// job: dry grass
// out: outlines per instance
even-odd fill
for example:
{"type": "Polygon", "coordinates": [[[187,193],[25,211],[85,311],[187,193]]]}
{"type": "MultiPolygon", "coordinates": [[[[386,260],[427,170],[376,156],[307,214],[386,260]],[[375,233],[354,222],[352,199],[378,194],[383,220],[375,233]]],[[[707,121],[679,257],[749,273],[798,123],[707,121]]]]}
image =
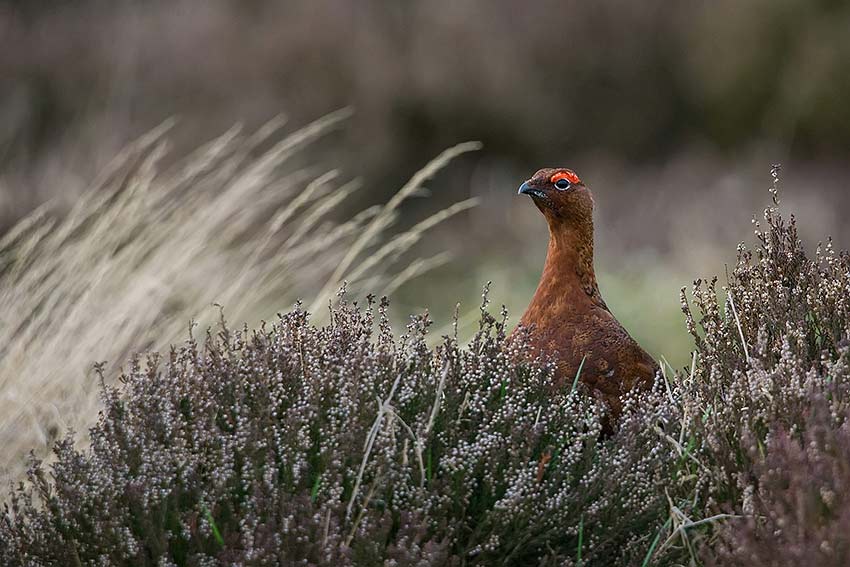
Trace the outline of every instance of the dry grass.
{"type": "Polygon", "coordinates": [[[342,222],[333,221],[337,207],[360,186],[355,182],[340,182],[340,172],[298,168],[297,163],[310,143],[337,127],[349,114],[343,109],[286,136],[279,133],[284,121],[276,119],[252,134],[235,127],[176,165],[166,169],[168,122],[127,148],[66,216],[57,219],[46,206],[18,224],[0,240],[0,438],[1,484],[21,476],[27,451],[43,454],[66,429],[86,430],[100,409],[93,363],[105,360],[114,371],[131,353],[145,349],[162,350],[186,336],[191,320],[204,329],[220,316],[215,304],[226,306],[228,319],[254,324],[292,306],[300,297],[311,302],[319,320],[327,315],[325,306],[344,281],[350,289],[392,290],[447,259],[445,255],[398,262],[433,225],[474,205],[472,200],[459,203],[405,231],[392,231],[400,206],[455,155],[478,148],[470,143],[448,150],[425,167],[385,206],[365,209],[342,222]]]}

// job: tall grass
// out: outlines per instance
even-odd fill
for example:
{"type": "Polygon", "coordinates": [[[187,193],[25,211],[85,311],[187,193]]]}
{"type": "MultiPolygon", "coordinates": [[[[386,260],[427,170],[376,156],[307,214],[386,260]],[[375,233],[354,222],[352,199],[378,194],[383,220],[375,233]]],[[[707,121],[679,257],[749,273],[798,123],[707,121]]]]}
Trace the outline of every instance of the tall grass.
{"type": "MultiPolygon", "coordinates": [[[[76,449],[73,434],[55,444],[53,464],[30,460],[25,482],[14,488],[0,515],[0,562],[12,565],[92,564],[161,565],[265,564],[520,565],[844,565],[850,555],[850,514],[846,514],[850,404],[850,253],[836,253],[829,241],[810,256],[798,235],[796,221],[779,209],[779,168],[773,168],[772,203],[755,224],[755,244],[738,246],[738,259],[720,290],[717,277],[681,291],[681,307],[695,346],[688,372],[663,371],[650,392],[626,394],[624,415],[610,436],[601,434],[605,408],[585,391],[554,389],[552,363],[531,357],[523,334],[508,336],[506,309],[498,320],[481,307],[478,332],[467,346],[457,341],[458,320],[437,345],[429,345],[430,318],[416,316],[399,337],[390,326],[387,301],[331,302],[328,323],[317,326],[300,304],[282,313],[274,324],[230,327],[217,309],[205,310],[220,321],[202,340],[194,334],[164,355],[134,356],[113,387],[105,379],[118,373],[98,364],[102,406],[87,449],[76,449]]],[[[391,286],[442,258],[424,259],[393,270],[386,264],[415,243],[421,232],[469,203],[427,218],[410,230],[389,234],[393,212],[436,167],[432,163],[391,202],[342,223],[319,222],[349,188],[329,189],[334,174],[286,174],[272,191],[279,157],[335,124],[332,116],[251,159],[237,150],[253,140],[231,132],[192,160],[207,165],[159,177],[154,166],[164,150],[160,131],[137,144],[89,198],[92,205],[53,225],[41,215],[21,225],[3,242],[4,328],[11,328],[3,350],[5,382],[33,396],[32,410],[10,404],[9,432],[59,426],[63,409],[80,424],[98,407],[89,383],[73,379],[94,351],[120,359],[143,343],[161,351],[215,292],[245,318],[265,303],[252,286],[276,300],[294,296],[304,281],[321,281],[316,306],[322,306],[339,283],[391,286]],[[205,195],[193,186],[224,170],[227,174],[205,195]],[[210,246],[222,264],[185,258],[210,246]],[[218,198],[238,209],[229,216],[203,202],[218,198]],[[164,218],[165,235],[149,228],[146,215],[164,218]],[[214,230],[192,219],[195,213],[216,221],[214,230]],[[292,271],[268,275],[265,268],[282,266],[292,271]],[[130,291],[130,309],[118,301],[130,291]]],[[[471,146],[461,146],[436,158],[437,165],[471,146]]]]}
{"type": "Polygon", "coordinates": [[[281,135],[283,120],[275,119],[253,133],[236,126],[177,164],[167,167],[169,121],[125,149],[67,215],[58,217],[46,205],[17,225],[0,240],[0,464],[0,484],[20,477],[28,450],[42,455],[67,428],[84,431],[91,424],[99,408],[94,363],[106,361],[105,373],[112,376],[132,352],[149,349],[160,350],[185,337],[191,321],[204,328],[220,316],[214,304],[226,306],[229,319],[255,324],[302,299],[312,303],[317,321],[327,316],[326,306],[341,285],[373,291],[392,290],[447,259],[446,255],[409,259],[405,254],[433,225],[474,205],[474,200],[460,202],[405,231],[393,230],[399,207],[420,190],[424,182],[457,155],[477,148],[476,144],[461,144],[433,160],[384,206],[370,207],[339,222],[338,207],[361,186],[355,181],[343,181],[340,172],[300,166],[311,143],[339,127],[349,112],[343,109],[288,135],[281,135]]]}

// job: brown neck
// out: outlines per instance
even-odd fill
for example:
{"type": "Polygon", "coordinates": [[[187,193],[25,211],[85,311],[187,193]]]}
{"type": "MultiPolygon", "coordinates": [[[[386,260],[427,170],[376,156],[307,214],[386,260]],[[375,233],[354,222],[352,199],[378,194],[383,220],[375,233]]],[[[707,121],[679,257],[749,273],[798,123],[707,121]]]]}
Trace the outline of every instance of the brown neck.
{"type": "Polygon", "coordinates": [[[574,302],[586,298],[589,302],[607,309],[599,291],[593,265],[593,230],[592,219],[581,222],[550,222],[550,234],[546,259],[539,284],[528,310],[523,318],[533,320],[540,315],[532,315],[540,311],[563,310],[565,316],[577,307],[574,302]],[[563,301],[567,297],[572,299],[569,304],[563,301]]]}
{"type": "Polygon", "coordinates": [[[562,286],[579,287],[589,295],[592,295],[593,290],[596,286],[596,279],[594,270],[593,243],[593,228],[591,223],[586,227],[561,226],[551,229],[546,260],[541,281],[545,278],[557,282],[562,286]]]}

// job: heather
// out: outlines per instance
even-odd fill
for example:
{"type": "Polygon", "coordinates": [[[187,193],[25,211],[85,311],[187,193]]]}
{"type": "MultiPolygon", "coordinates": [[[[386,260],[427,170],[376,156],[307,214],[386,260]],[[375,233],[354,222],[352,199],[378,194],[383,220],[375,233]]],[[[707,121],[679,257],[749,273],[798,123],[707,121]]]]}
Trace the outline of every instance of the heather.
{"type": "Polygon", "coordinates": [[[666,367],[651,391],[627,398],[625,415],[614,428],[607,427],[605,408],[578,383],[566,390],[554,388],[550,361],[529,358],[522,331],[512,336],[507,312],[490,313],[486,293],[478,314],[479,330],[470,341],[460,340],[456,328],[436,334],[427,315],[414,316],[403,330],[391,326],[388,301],[342,289],[332,300],[324,323],[299,304],[256,326],[230,324],[226,304],[213,325],[191,327],[187,339],[159,353],[137,354],[121,373],[99,364],[101,410],[87,446],[78,445],[72,432],[56,445],[52,463],[32,458],[26,481],[12,488],[0,524],[0,561],[12,565],[272,565],[276,564],[409,565],[679,565],[683,564],[843,565],[850,551],[844,488],[850,480],[848,427],[850,254],[836,252],[828,240],[811,254],[798,236],[795,218],[780,208],[780,169],[774,166],[770,205],[754,223],[754,243],[738,247],[737,262],[722,278],[699,280],[681,296],[685,327],[695,340],[691,366],[680,371],[666,367]]]}
{"type": "Polygon", "coordinates": [[[364,183],[316,163],[310,154],[317,143],[336,134],[351,111],[341,110],[294,130],[280,117],[253,131],[237,125],[182,159],[173,154],[172,120],[126,147],[66,215],[51,201],[0,237],[0,485],[21,477],[29,450],[42,458],[69,427],[85,434],[100,406],[93,362],[106,361],[104,372],[112,383],[131,353],[146,350],[163,352],[184,339],[191,320],[204,330],[217,320],[216,304],[226,306],[230,316],[254,326],[271,314],[290,308],[299,298],[310,298],[314,322],[322,324],[328,301],[345,280],[351,292],[366,293],[379,290],[386,294],[448,260],[448,254],[426,255],[415,245],[438,224],[476,204],[474,199],[461,200],[449,207],[428,213],[420,208],[415,222],[399,223],[400,211],[423,190],[423,184],[457,155],[476,148],[477,144],[461,144],[442,153],[421,169],[385,203],[357,209],[351,202],[364,183]]]}
{"type": "Polygon", "coordinates": [[[326,327],[313,327],[300,307],[253,331],[230,328],[223,322],[203,339],[191,339],[164,357],[136,358],[116,387],[103,387],[104,409],[91,433],[91,448],[80,453],[69,438],[56,446],[57,461],[48,474],[38,461],[29,469],[32,488],[15,491],[3,522],[3,563],[57,563],[68,554],[81,564],[271,564],[295,562],[367,565],[568,563],[579,559],[585,564],[642,561],[668,505],[662,491],[677,461],[653,428],[676,420],[676,408],[660,390],[637,400],[616,436],[600,441],[602,407],[577,391],[554,391],[550,367],[522,363],[522,339],[505,348],[505,322],[483,314],[480,333],[465,347],[449,335],[433,350],[426,345],[427,317],[414,318],[402,336],[395,337],[386,318],[386,303],[349,304],[344,298],[326,327]]]}
{"type": "Polygon", "coordinates": [[[812,258],[799,238],[794,216],[784,217],[779,206],[779,166],[773,166],[772,204],[760,220],[754,220],[755,248],[739,246],[737,264],[728,277],[724,300],[717,299],[716,281],[694,283],[693,306],[682,291],[683,310],[697,347],[693,372],[684,382],[683,411],[688,417],[693,460],[707,508],[740,515],[719,531],[723,561],[717,563],[781,565],[844,565],[850,525],[839,496],[846,486],[847,422],[850,399],[850,341],[850,254],[834,250],[831,240],[818,245],[812,258]]]}

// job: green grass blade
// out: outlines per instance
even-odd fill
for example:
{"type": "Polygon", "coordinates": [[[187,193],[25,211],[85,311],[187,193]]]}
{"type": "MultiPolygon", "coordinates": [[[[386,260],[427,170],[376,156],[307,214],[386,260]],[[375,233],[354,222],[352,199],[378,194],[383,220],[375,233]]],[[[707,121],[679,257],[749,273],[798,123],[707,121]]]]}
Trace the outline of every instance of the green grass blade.
{"type": "Polygon", "coordinates": [[[585,353],[581,361],[575,377],[570,391],[571,396],[575,391],[587,356],[585,353]]]}
{"type": "Polygon", "coordinates": [[[642,567],[647,567],[650,563],[651,559],[660,540],[661,535],[664,531],[670,524],[672,520],[672,517],[668,517],[668,518],[656,535],[646,555],[642,564],[642,567]]]}
{"type": "Polygon", "coordinates": [[[212,515],[208,509],[205,504],[201,504],[202,510],[207,520],[211,527],[213,535],[217,543],[222,547],[224,547],[224,541],[222,536],[216,524],[212,515]]]}
{"type": "Polygon", "coordinates": [[[311,491],[311,502],[315,503],[318,492],[319,487],[321,478],[321,474],[317,474],[316,478],[313,484],[311,491]]]}
{"type": "Polygon", "coordinates": [[[583,534],[583,514],[580,519],[578,534],[577,554],[576,563],[576,567],[581,567],[582,561],[583,534]]]}

